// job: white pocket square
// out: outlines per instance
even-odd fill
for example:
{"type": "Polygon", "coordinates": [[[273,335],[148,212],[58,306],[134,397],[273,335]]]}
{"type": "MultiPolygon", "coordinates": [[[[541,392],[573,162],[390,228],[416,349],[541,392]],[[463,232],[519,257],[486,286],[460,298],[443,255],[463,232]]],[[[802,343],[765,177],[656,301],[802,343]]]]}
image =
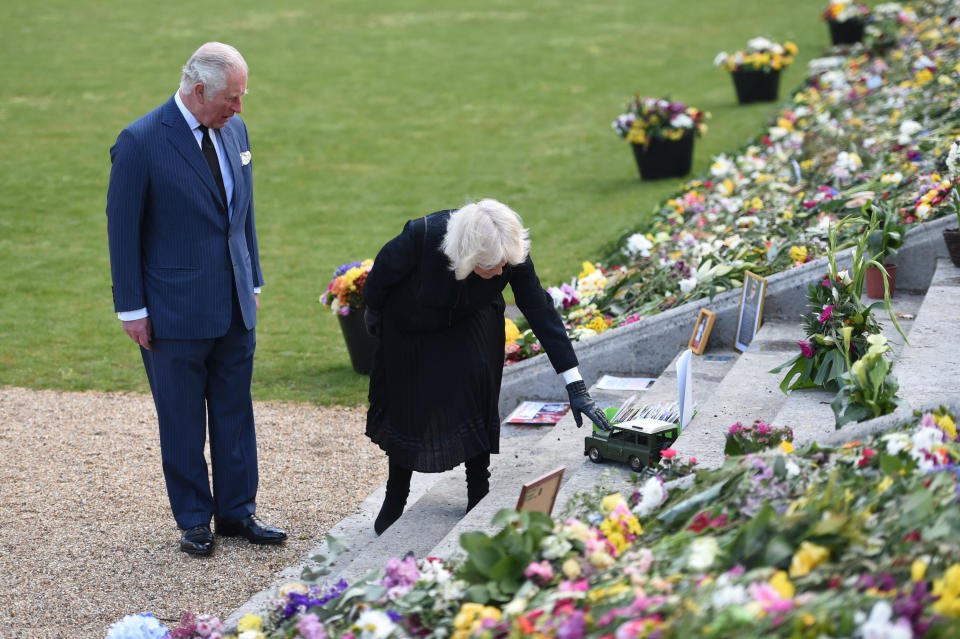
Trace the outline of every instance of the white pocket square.
{"type": "Polygon", "coordinates": [[[251,158],[252,156],[250,150],[246,151],[243,151],[240,153],[241,165],[245,166],[251,162],[251,158]]]}

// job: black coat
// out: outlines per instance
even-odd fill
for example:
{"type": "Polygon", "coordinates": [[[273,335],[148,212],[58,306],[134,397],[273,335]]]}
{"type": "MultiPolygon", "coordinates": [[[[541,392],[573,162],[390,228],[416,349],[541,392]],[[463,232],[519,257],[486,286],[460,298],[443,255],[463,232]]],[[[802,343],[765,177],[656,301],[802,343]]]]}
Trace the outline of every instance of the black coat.
{"type": "Polygon", "coordinates": [[[456,280],[448,259],[440,248],[451,211],[441,211],[406,223],[401,234],[388,242],[378,254],[362,289],[366,305],[382,317],[381,341],[371,374],[367,434],[397,462],[411,469],[426,472],[444,471],[478,454],[499,452],[499,396],[504,354],[504,289],[509,283],[517,303],[558,373],[577,366],[577,358],[550,295],[543,289],[530,258],[515,266],[505,265],[502,274],[486,280],[473,273],[463,280],[456,280]]]}

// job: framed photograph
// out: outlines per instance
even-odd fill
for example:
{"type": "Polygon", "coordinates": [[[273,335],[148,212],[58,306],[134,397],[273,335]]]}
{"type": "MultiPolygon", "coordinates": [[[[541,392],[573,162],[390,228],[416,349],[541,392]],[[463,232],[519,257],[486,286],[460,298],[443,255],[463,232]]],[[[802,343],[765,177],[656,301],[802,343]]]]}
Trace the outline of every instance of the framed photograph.
{"type": "Polygon", "coordinates": [[[692,334],[689,342],[688,347],[694,354],[701,355],[704,351],[713,325],[716,318],[715,314],[705,308],[701,308],[692,334]]]}
{"type": "Polygon", "coordinates": [[[744,352],[748,348],[761,324],[764,298],[767,280],[746,270],[740,302],[734,348],[739,352],[744,352]]]}
{"type": "Polygon", "coordinates": [[[550,515],[558,493],[565,468],[560,467],[541,477],[523,485],[516,509],[518,512],[522,510],[539,512],[550,515]]]}

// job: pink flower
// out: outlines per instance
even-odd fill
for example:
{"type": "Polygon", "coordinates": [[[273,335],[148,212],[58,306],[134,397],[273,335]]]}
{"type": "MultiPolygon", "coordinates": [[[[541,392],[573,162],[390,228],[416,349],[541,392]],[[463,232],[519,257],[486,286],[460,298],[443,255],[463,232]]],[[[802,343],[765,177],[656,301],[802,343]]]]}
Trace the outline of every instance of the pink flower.
{"type": "Polygon", "coordinates": [[[743,429],[742,422],[738,422],[734,424],[729,428],[729,433],[732,434],[737,434],[743,429]]]}
{"type": "Polygon", "coordinates": [[[832,314],[832,311],[834,307],[833,305],[827,305],[822,312],[818,318],[820,323],[824,323],[830,319],[832,314]]]}
{"type": "Polygon", "coordinates": [[[791,600],[782,598],[775,588],[770,583],[764,582],[754,582],[749,585],[748,590],[750,595],[761,607],[766,613],[775,612],[787,612],[793,608],[793,604],[791,600]]]}
{"type": "Polygon", "coordinates": [[[821,283],[822,286],[826,288],[831,288],[831,282],[829,278],[825,278],[821,283]]]}
{"type": "Polygon", "coordinates": [[[804,357],[808,359],[812,358],[814,354],[814,349],[811,343],[807,341],[803,340],[799,340],[797,343],[804,357]]]}
{"type": "Polygon", "coordinates": [[[677,451],[671,448],[667,448],[663,450],[662,449],[661,454],[662,458],[667,459],[671,459],[677,455],[677,451]]]}
{"type": "Polygon", "coordinates": [[[690,465],[694,465],[698,462],[697,461],[696,457],[690,457],[689,459],[689,463],[690,465]]]}
{"type": "Polygon", "coordinates": [[[540,562],[531,562],[524,572],[524,576],[536,582],[541,584],[549,582],[554,576],[550,561],[544,560],[540,562]]]}

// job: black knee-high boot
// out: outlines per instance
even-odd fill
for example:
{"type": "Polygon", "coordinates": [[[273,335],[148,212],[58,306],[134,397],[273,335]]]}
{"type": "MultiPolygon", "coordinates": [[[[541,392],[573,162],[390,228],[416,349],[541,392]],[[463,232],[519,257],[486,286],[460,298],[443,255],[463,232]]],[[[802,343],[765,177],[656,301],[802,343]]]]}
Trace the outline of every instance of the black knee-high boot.
{"type": "Polygon", "coordinates": [[[398,519],[403,512],[409,492],[412,471],[400,466],[390,459],[389,464],[389,473],[386,488],[384,501],[374,524],[374,529],[377,535],[380,535],[398,519]]]}
{"type": "Polygon", "coordinates": [[[467,490],[468,496],[467,513],[489,493],[489,480],[490,474],[489,470],[490,458],[490,453],[485,453],[474,457],[468,460],[465,465],[466,469],[467,490]]]}

